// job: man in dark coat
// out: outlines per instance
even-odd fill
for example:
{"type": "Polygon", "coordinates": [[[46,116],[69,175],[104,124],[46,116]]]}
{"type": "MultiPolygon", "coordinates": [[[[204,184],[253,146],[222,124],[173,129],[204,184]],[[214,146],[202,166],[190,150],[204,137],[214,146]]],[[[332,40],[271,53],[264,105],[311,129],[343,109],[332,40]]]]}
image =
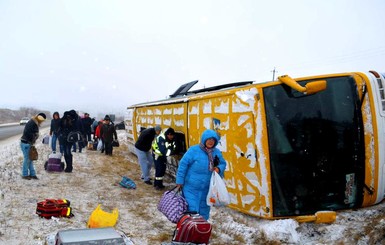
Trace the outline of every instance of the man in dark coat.
{"type": "Polygon", "coordinates": [[[85,113],[84,116],[85,117],[81,119],[84,129],[84,133],[86,137],[85,138],[87,142],[90,141],[91,141],[91,126],[93,122],[93,121],[90,117],[88,113],[85,113]]]}
{"type": "Polygon", "coordinates": [[[135,144],[135,152],[138,158],[138,161],[141,167],[142,175],[142,177],[145,183],[149,185],[153,185],[150,179],[150,174],[151,168],[154,163],[154,160],[152,155],[151,152],[152,143],[155,137],[156,136],[160,134],[161,130],[161,129],[160,125],[157,125],[153,128],[149,128],[142,130],[135,144]]]}
{"type": "Polygon", "coordinates": [[[69,111],[66,111],[63,115],[60,122],[59,135],[59,141],[63,146],[65,162],[66,162],[66,167],[64,171],[69,173],[72,172],[73,168],[73,156],[71,152],[71,147],[72,147],[74,143],[68,141],[68,135],[72,132],[78,131],[77,126],[79,118],[78,114],[73,110],[69,111]]]}
{"type": "Polygon", "coordinates": [[[117,141],[117,134],[115,129],[114,124],[111,123],[110,117],[106,115],[104,119],[104,123],[101,128],[100,131],[101,138],[103,139],[105,154],[108,155],[112,156],[113,149],[112,144],[113,140],[117,141]]]}
{"type": "Polygon", "coordinates": [[[77,144],[79,148],[78,152],[81,153],[83,148],[87,145],[85,144],[84,140],[85,130],[83,125],[83,121],[82,121],[80,116],[74,111],[76,113],[77,117],[75,125],[76,129],[76,131],[80,132],[80,133],[82,136],[82,140],[78,141],[79,142],[74,142],[73,145],[72,151],[75,152],[76,152],[76,146],[77,144]]]}

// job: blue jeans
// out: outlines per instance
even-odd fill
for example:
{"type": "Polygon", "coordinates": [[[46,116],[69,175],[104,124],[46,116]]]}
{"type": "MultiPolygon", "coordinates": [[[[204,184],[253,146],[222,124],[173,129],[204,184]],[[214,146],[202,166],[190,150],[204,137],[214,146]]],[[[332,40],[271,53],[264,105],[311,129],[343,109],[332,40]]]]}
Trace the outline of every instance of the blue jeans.
{"type": "MultiPolygon", "coordinates": [[[[53,152],[56,152],[56,146],[58,138],[58,137],[54,132],[52,135],[52,140],[51,147],[53,152]]],[[[64,152],[63,145],[60,144],[60,141],[59,143],[59,147],[60,153],[64,154],[62,153],[64,152]]]]}
{"type": "Polygon", "coordinates": [[[151,168],[154,163],[153,157],[150,151],[147,152],[143,151],[140,150],[135,147],[135,152],[138,158],[138,161],[140,165],[142,173],[142,176],[145,182],[150,180],[150,172],[151,168]]]}
{"type": "Polygon", "coordinates": [[[36,176],[36,172],[34,167],[33,162],[29,157],[29,153],[31,145],[26,143],[21,142],[20,145],[24,157],[22,169],[22,176],[36,176]]]}

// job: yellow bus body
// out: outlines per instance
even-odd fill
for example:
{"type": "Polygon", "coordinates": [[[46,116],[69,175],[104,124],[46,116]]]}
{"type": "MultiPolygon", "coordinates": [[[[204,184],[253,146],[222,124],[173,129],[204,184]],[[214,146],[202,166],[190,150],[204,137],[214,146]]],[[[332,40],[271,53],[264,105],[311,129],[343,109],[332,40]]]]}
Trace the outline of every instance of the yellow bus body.
{"type": "MultiPolygon", "coordinates": [[[[360,114],[361,125],[356,128],[343,129],[341,125],[335,126],[338,133],[361,131],[357,133],[357,141],[364,142],[362,146],[358,145],[346,148],[359,152],[356,157],[362,160],[362,164],[357,163],[351,174],[348,165],[336,171],[346,171],[340,174],[328,173],[335,178],[335,192],[333,183],[327,185],[330,190],[324,190],[317,185],[317,178],[323,181],[322,173],[317,173],[318,169],[306,171],[305,181],[295,177],[293,182],[301,183],[291,189],[285,189],[285,183],[290,186],[290,179],[275,176],[285,171],[291,172],[289,167],[284,166],[280,172],[274,172],[274,168],[281,167],[286,162],[279,160],[276,164],[272,164],[272,142],[273,133],[268,129],[275,126],[267,120],[274,121],[266,101],[272,98],[265,98],[267,89],[282,87],[291,94],[290,88],[279,79],[273,82],[257,83],[220,89],[219,90],[189,94],[164,100],[133,105],[128,107],[128,115],[126,123],[131,144],[136,141],[141,128],[151,127],[158,124],[164,128],[171,127],[184,135],[187,147],[198,144],[203,130],[214,129],[219,133],[221,140],[217,147],[222,151],[227,163],[225,179],[232,200],[229,207],[247,214],[270,219],[311,214],[321,210],[313,210],[305,205],[317,201],[317,191],[325,194],[323,210],[335,210],[370,206],[379,202],[384,198],[384,180],[385,176],[384,159],[385,128],[384,117],[384,109],[385,103],[381,93],[384,86],[384,77],[377,73],[349,72],[351,73],[332,74],[304,77],[293,80],[299,83],[306,81],[327,81],[325,91],[331,89],[334,80],[338,81],[346,79],[355,84],[357,97],[361,102],[360,114]],[[333,205],[333,198],[344,201],[337,205],[333,205]],[[274,198],[284,200],[288,205],[281,205],[281,201],[274,202],[274,198]],[[328,195],[335,196],[328,201],[328,195]],[[314,195],[311,199],[305,195],[314,195]],[[273,211],[279,207],[280,211],[273,211]],[[307,183],[313,187],[308,188],[307,183]],[[360,135],[364,136],[360,141],[360,135]]],[[[336,146],[332,151],[317,155],[316,150],[327,151],[322,133],[317,132],[318,137],[322,137],[323,144],[318,145],[311,137],[312,150],[314,158],[324,156],[332,161],[338,162],[333,155],[344,154],[339,151],[346,146],[336,146]]],[[[290,154],[297,154],[296,159],[309,156],[299,150],[290,149],[290,154]]],[[[284,107],[290,104],[281,104],[277,110],[291,117],[284,107]]],[[[334,119],[317,121],[314,125],[335,120],[334,119]]],[[[282,153],[276,154],[274,159],[287,154],[283,149],[282,153]]],[[[320,164],[322,160],[314,160],[314,169],[320,164]]],[[[321,101],[319,106],[328,114],[328,109],[322,107],[325,102],[321,101]]],[[[291,144],[300,136],[294,136],[287,144],[291,144]]],[[[279,139],[282,135],[277,129],[274,133],[279,139]]],[[[330,166],[319,172],[330,170],[334,166],[330,166]]],[[[339,96],[337,89],[332,96],[339,96]]],[[[274,150],[280,152],[280,145],[274,150]]],[[[270,106],[275,106],[274,102],[269,102],[270,106]]],[[[298,100],[307,95],[300,95],[298,100]]],[[[352,156],[352,162],[357,160],[352,156]]],[[[309,137],[305,133],[302,137],[309,137]]],[[[311,112],[312,108],[305,109],[311,112]]],[[[282,147],[286,145],[281,141],[282,147]]]]}

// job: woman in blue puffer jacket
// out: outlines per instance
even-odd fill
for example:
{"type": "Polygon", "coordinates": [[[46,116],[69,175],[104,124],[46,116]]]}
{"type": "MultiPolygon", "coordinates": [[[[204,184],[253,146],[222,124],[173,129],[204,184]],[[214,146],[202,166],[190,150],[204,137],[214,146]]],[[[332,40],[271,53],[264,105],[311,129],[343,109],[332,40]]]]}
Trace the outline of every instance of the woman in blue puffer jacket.
{"type": "Polygon", "coordinates": [[[216,148],[219,141],[219,135],[213,130],[208,129],[204,131],[201,137],[201,143],[193,146],[189,148],[180,161],[176,177],[176,184],[180,187],[182,187],[183,193],[188,204],[188,211],[196,211],[207,220],[209,219],[210,208],[205,201],[209,190],[210,180],[213,171],[216,171],[223,178],[226,167],[226,162],[224,159],[220,150],[216,148]]]}

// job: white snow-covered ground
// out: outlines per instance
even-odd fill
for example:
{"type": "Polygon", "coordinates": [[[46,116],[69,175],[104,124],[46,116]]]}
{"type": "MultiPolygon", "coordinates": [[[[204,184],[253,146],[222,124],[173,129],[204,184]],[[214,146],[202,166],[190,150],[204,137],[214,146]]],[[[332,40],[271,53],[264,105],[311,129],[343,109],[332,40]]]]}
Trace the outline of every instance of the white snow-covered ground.
{"type": "MultiPolygon", "coordinates": [[[[47,238],[64,229],[77,229],[86,228],[86,224],[91,213],[98,203],[102,205],[103,210],[110,211],[116,207],[119,211],[119,218],[115,228],[129,237],[134,244],[159,244],[170,241],[175,225],[168,221],[156,208],[162,193],[150,186],[143,184],[140,180],[140,169],[136,162],[136,158],[127,151],[126,133],[122,130],[118,131],[121,147],[115,148],[113,158],[95,151],[85,150],[81,153],[74,153],[74,173],[47,173],[43,166],[50,152],[48,145],[43,145],[40,140],[48,132],[43,128],[37,147],[41,157],[35,163],[39,180],[25,180],[20,178],[22,155],[19,144],[19,136],[13,137],[0,143],[0,244],[45,244],[47,238]],[[47,198],[66,199],[71,201],[74,217],[69,219],[65,218],[45,219],[38,217],[35,213],[37,202],[47,198]],[[137,189],[133,190],[124,189],[117,184],[123,175],[130,177],[137,183],[137,189]]],[[[385,202],[369,208],[338,212],[336,222],[332,224],[299,223],[293,219],[273,220],[266,220],[246,215],[225,207],[212,209],[210,221],[213,225],[213,231],[210,244],[385,244],[385,202]]],[[[173,183],[167,183],[170,187],[173,183]]]]}

